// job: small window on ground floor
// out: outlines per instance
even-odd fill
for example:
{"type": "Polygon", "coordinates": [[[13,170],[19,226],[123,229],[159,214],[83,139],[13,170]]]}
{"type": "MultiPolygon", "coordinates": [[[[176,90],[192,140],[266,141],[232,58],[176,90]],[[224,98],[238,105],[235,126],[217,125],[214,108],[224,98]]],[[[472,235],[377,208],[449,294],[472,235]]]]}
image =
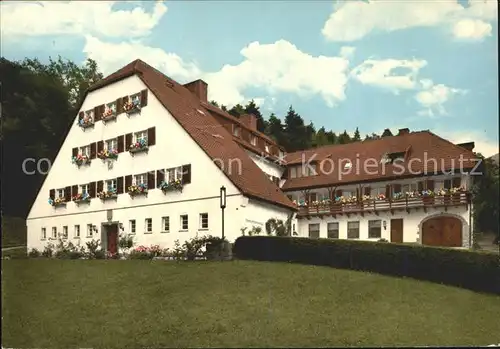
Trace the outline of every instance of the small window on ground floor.
{"type": "Polygon", "coordinates": [[[91,224],[87,224],[87,237],[91,238],[92,236],[93,238],[93,225],[91,224]]]}
{"type": "Polygon", "coordinates": [[[188,230],[188,215],[181,215],[180,218],[180,224],[181,230],[188,230]]]}
{"type": "Polygon", "coordinates": [[[167,216],[163,217],[162,218],[162,232],[167,233],[170,231],[170,224],[169,217],[167,216]]]}
{"type": "Polygon", "coordinates": [[[328,238],[333,239],[338,239],[339,237],[339,223],[337,222],[330,222],[327,227],[328,231],[328,238]]]}
{"type": "Polygon", "coordinates": [[[309,224],[309,237],[312,238],[319,238],[320,236],[320,225],[318,224],[309,224]]]}
{"type": "Polygon", "coordinates": [[[347,235],[348,239],[359,239],[359,221],[354,221],[356,222],[348,222],[348,228],[347,235]]]}
{"type": "Polygon", "coordinates": [[[146,218],[145,221],[145,233],[152,233],[153,229],[152,228],[152,218],[146,218]]]}
{"type": "Polygon", "coordinates": [[[200,216],[200,229],[208,229],[208,213],[201,213],[200,216]]]}
{"type": "Polygon", "coordinates": [[[368,236],[370,238],[381,238],[381,220],[370,220],[368,223],[368,229],[369,227],[368,236]]]}
{"type": "Polygon", "coordinates": [[[67,239],[68,237],[68,226],[63,226],[63,233],[62,235],[63,239],[67,239]]]}
{"type": "Polygon", "coordinates": [[[46,228],[41,228],[41,239],[44,240],[46,239],[46,228]]]}
{"type": "Polygon", "coordinates": [[[136,220],[129,220],[129,228],[130,234],[135,234],[136,232],[136,220]]]}
{"type": "Polygon", "coordinates": [[[80,225],[75,225],[74,228],[74,238],[79,238],[80,236],[80,225]]]}
{"type": "Polygon", "coordinates": [[[55,239],[57,238],[57,229],[56,227],[52,227],[52,238],[55,239]]]}

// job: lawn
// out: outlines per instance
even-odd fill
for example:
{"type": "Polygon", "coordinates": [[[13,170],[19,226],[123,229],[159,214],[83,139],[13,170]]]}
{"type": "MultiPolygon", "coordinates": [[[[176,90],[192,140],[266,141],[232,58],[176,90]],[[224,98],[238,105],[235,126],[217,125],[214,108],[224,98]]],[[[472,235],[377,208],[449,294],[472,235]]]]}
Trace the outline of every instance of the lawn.
{"type": "Polygon", "coordinates": [[[89,348],[194,347],[273,347],[366,346],[487,345],[499,342],[500,297],[426,282],[323,267],[291,264],[242,261],[222,262],[176,262],[129,260],[60,260],[27,259],[3,261],[2,290],[2,347],[89,348]]]}

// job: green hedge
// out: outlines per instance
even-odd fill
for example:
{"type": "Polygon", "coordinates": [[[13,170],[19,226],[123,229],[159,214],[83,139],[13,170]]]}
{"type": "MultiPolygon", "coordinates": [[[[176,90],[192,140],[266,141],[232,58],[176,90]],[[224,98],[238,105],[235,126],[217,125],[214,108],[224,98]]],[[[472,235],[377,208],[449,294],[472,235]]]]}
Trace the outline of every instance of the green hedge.
{"type": "Polygon", "coordinates": [[[403,276],[471,289],[477,291],[500,294],[500,256],[495,254],[480,253],[466,250],[459,250],[412,245],[345,240],[315,239],[291,237],[246,236],[236,239],[233,252],[236,258],[269,261],[291,262],[327,266],[348,269],[374,272],[382,274],[397,276],[403,276]]]}

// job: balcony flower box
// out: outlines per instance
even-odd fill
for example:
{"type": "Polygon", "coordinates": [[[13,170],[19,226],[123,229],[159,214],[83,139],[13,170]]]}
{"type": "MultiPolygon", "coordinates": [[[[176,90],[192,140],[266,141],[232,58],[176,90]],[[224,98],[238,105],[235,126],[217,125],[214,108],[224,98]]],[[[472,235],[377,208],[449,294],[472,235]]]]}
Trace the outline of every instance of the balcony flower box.
{"type": "Polygon", "coordinates": [[[166,182],[168,181],[162,181],[159,187],[162,191],[164,193],[171,191],[175,191],[176,190],[182,192],[183,186],[181,181],[179,180],[174,180],[176,181],[172,181],[166,182]]]}
{"type": "Polygon", "coordinates": [[[102,115],[102,120],[105,122],[113,120],[117,117],[117,115],[115,111],[109,108],[105,110],[105,111],[102,115]]]}
{"type": "Polygon", "coordinates": [[[63,197],[59,197],[52,199],[53,198],[49,198],[48,202],[51,206],[56,207],[66,205],[66,199],[63,197]]]}
{"type": "Polygon", "coordinates": [[[75,164],[79,167],[82,165],[85,165],[90,164],[90,159],[87,155],[83,155],[79,154],[77,156],[73,156],[72,159],[72,163],[75,164]]]}
{"type": "Polygon", "coordinates": [[[78,126],[82,128],[83,129],[91,127],[94,125],[94,122],[92,118],[86,115],[78,121],[78,126]]]}
{"type": "Polygon", "coordinates": [[[137,99],[136,99],[132,101],[130,100],[124,103],[123,108],[123,109],[127,115],[129,115],[140,112],[141,108],[140,101],[137,99]]]}
{"type": "Polygon", "coordinates": [[[90,201],[90,197],[88,193],[81,194],[81,193],[72,197],[72,201],[76,203],[76,204],[85,203],[89,203],[90,201]]]}
{"type": "Polygon", "coordinates": [[[435,193],[430,190],[427,190],[423,191],[421,196],[423,201],[424,205],[433,205],[434,203],[434,199],[435,193]]]}
{"type": "Polygon", "coordinates": [[[138,184],[140,185],[133,185],[128,187],[127,190],[128,194],[132,197],[139,195],[147,195],[148,191],[147,185],[143,184],[138,184]]]}
{"type": "Polygon", "coordinates": [[[147,140],[142,139],[141,140],[130,145],[129,150],[130,153],[132,154],[148,150],[148,145],[146,141],[147,140]]]}
{"type": "Polygon", "coordinates": [[[101,200],[105,200],[117,198],[118,195],[117,194],[116,190],[112,189],[113,190],[103,191],[98,193],[97,195],[101,200]]]}
{"type": "Polygon", "coordinates": [[[118,157],[118,151],[115,149],[111,150],[103,150],[98,153],[97,152],[97,157],[103,160],[110,159],[116,160],[118,157]]]}

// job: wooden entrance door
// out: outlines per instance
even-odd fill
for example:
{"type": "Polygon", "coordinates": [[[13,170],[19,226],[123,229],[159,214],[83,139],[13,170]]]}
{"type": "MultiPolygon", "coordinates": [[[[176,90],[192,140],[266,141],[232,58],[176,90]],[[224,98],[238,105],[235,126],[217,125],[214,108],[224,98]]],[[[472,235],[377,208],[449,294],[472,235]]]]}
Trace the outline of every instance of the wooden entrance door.
{"type": "Polygon", "coordinates": [[[116,224],[112,224],[114,225],[107,226],[107,249],[109,253],[115,254],[119,251],[117,251],[118,233],[118,227],[116,224]]]}
{"type": "Polygon", "coordinates": [[[455,247],[462,247],[462,223],[458,218],[446,216],[442,216],[427,220],[422,225],[422,244],[434,246],[455,247]]]}
{"type": "Polygon", "coordinates": [[[390,223],[391,235],[391,242],[396,243],[403,243],[403,219],[391,219],[390,223]]]}

